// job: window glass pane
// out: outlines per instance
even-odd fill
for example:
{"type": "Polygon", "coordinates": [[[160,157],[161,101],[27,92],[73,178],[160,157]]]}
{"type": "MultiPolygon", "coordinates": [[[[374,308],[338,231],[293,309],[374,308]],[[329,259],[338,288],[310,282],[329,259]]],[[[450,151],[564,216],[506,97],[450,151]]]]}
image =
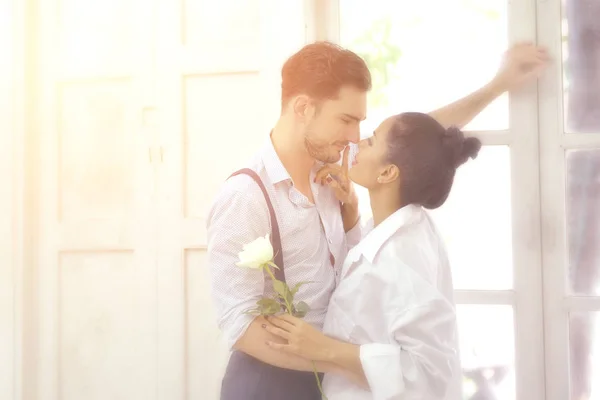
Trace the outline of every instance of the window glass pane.
{"type": "Polygon", "coordinates": [[[600,312],[578,312],[570,314],[569,338],[570,358],[569,362],[570,374],[570,399],[575,400],[589,399],[590,400],[600,398],[600,331],[598,328],[600,325],[600,312]]]}
{"type": "Polygon", "coordinates": [[[475,400],[515,400],[514,345],[514,330],[513,311],[511,306],[499,305],[457,305],[457,311],[460,345],[461,361],[463,372],[463,389],[464,399],[475,400]]]}
{"type": "Polygon", "coordinates": [[[512,251],[511,186],[510,151],[508,146],[484,146],[477,158],[468,162],[458,169],[452,191],[446,203],[438,209],[431,212],[445,240],[451,263],[455,289],[496,290],[509,289],[513,287],[512,251]]]}
{"type": "MultiPolygon", "coordinates": [[[[450,259],[455,289],[494,290],[511,289],[513,285],[512,254],[511,187],[510,151],[507,146],[484,146],[475,160],[471,160],[458,169],[452,191],[446,203],[438,209],[430,211],[445,241],[450,259]]],[[[365,189],[356,186],[361,209],[361,215],[365,218],[371,215],[368,193],[365,189]]]]}
{"type": "Polygon", "coordinates": [[[564,108],[565,122],[565,130],[570,133],[600,133],[600,74],[600,15],[600,1],[563,0],[563,19],[562,23],[564,108]]]}
{"type": "MultiPolygon", "coordinates": [[[[499,66],[502,55],[507,46],[507,0],[376,0],[340,0],[340,12],[341,44],[355,51],[367,61],[373,77],[373,88],[369,97],[369,123],[362,127],[370,132],[385,117],[405,111],[415,111],[428,112],[445,105],[477,89],[493,77],[499,66]]],[[[503,96],[476,118],[466,129],[487,130],[500,130],[508,128],[508,106],[507,97],[503,96]]]]}
{"type": "Polygon", "coordinates": [[[569,262],[569,279],[571,292],[578,295],[600,295],[600,157],[600,149],[587,149],[583,150],[571,150],[566,152],[566,177],[567,191],[566,195],[567,217],[566,221],[568,238],[569,262]]]}

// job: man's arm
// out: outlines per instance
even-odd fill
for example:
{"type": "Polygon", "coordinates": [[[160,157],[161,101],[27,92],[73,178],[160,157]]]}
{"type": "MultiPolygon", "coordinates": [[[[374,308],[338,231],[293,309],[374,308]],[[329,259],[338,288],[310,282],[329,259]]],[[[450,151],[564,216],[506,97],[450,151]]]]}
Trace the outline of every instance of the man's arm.
{"type": "Polygon", "coordinates": [[[498,72],[491,82],[471,94],[437,110],[428,113],[441,124],[446,127],[454,125],[461,128],[468,124],[492,102],[501,95],[507,91],[515,89],[528,82],[538,77],[547,64],[548,58],[545,50],[528,43],[518,43],[506,52],[503,64],[498,72]]]}
{"type": "MultiPolygon", "coordinates": [[[[263,195],[256,183],[244,174],[230,179],[219,194],[209,214],[207,227],[208,235],[208,247],[207,252],[212,298],[218,321],[218,325],[226,340],[230,349],[236,349],[248,354],[266,363],[283,368],[312,371],[312,364],[308,361],[267,348],[265,341],[277,339],[261,327],[265,322],[263,318],[246,314],[247,310],[254,307],[263,294],[265,281],[263,271],[239,267],[235,264],[238,260],[238,253],[242,251],[244,245],[270,232],[269,214],[263,195]],[[245,218],[240,216],[239,210],[246,210],[245,218]]],[[[321,362],[317,367],[323,372],[329,372],[336,366],[321,362]]]]}

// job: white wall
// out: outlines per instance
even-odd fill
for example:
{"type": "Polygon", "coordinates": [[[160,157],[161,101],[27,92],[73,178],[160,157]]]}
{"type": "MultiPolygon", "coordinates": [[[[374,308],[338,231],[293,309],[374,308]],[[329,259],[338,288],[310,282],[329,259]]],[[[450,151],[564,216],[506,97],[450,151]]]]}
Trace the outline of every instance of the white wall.
{"type": "Polygon", "coordinates": [[[14,307],[15,303],[14,289],[15,285],[14,260],[12,241],[13,219],[13,160],[12,156],[13,144],[13,116],[12,81],[11,77],[13,45],[12,30],[12,0],[0,0],[0,399],[12,400],[14,395],[14,342],[14,307]]]}

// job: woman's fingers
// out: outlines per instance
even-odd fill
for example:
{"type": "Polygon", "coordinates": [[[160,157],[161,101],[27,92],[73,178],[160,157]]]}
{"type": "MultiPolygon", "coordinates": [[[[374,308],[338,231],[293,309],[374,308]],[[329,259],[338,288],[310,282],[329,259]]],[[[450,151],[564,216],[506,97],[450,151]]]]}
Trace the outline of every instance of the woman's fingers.
{"type": "Polygon", "coordinates": [[[261,325],[265,330],[274,335],[282,338],[288,340],[290,339],[290,333],[280,328],[266,324],[261,325]]]}
{"type": "MultiPolygon", "coordinates": [[[[302,324],[304,321],[298,318],[288,314],[283,314],[276,317],[274,318],[277,318],[293,326],[297,326],[302,324]]],[[[269,319],[271,318],[273,317],[269,317],[269,319]]]]}
{"type": "Polygon", "coordinates": [[[333,179],[329,178],[326,180],[326,184],[335,190],[337,195],[339,190],[341,190],[341,187],[338,181],[337,181],[333,179]]]}
{"type": "Polygon", "coordinates": [[[328,176],[326,175],[338,175],[340,174],[340,170],[339,166],[335,165],[326,165],[317,171],[315,178],[315,182],[319,182],[319,183],[323,184],[323,180],[328,176]]]}
{"type": "Polygon", "coordinates": [[[343,158],[341,171],[343,174],[347,174],[348,170],[348,160],[349,156],[350,146],[346,146],[346,147],[343,154],[343,158]]]}
{"type": "Polygon", "coordinates": [[[280,316],[269,316],[265,317],[266,320],[273,325],[289,332],[294,326],[294,323],[287,320],[285,318],[288,314],[284,314],[280,316]]]}

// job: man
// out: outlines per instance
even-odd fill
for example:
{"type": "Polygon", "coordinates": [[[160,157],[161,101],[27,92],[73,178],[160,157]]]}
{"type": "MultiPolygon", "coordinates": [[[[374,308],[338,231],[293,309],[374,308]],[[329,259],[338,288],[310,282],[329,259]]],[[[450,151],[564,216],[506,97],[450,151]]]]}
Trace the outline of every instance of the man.
{"type": "MultiPolygon", "coordinates": [[[[337,181],[329,179],[326,186],[320,186],[317,174],[321,166],[338,162],[347,144],[359,142],[359,123],[366,118],[366,96],[371,87],[371,77],[365,62],[353,52],[327,42],[309,44],[287,60],[282,69],[282,108],[281,115],[263,149],[248,166],[258,174],[272,202],[280,232],[286,281],[291,286],[300,281],[312,281],[297,293],[296,300],[308,303],[311,308],[304,320],[321,329],[330,296],[335,287],[336,279],[348,249],[361,240],[357,199],[351,186],[341,188],[337,181]]],[[[264,342],[278,340],[262,328],[265,319],[245,314],[263,294],[273,294],[261,270],[242,269],[235,265],[243,245],[271,232],[270,214],[259,185],[247,175],[238,175],[228,179],[217,196],[208,218],[208,259],[213,297],[220,328],[233,352],[223,381],[221,400],[304,400],[321,398],[314,375],[310,373],[287,370],[294,367],[294,359],[271,349],[264,342]]],[[[520,44],[509,50],[502,68],[491,82],[472,94],[430,114],[443,125],[464,126],[501,94],[533,78],[545,66],[546,58],[543,51],[530,44],[520,44]]]]}

